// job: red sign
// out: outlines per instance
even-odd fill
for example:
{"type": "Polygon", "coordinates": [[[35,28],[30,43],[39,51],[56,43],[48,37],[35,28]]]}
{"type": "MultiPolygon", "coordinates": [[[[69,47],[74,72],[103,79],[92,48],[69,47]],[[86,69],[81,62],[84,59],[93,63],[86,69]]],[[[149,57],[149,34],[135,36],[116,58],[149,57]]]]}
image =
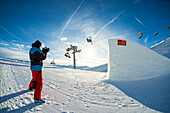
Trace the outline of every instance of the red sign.
{"type": "Polygon", "coordinates": [[[121,45],[126,46],[126,40],[118,40],[118,45],[121,45]]]}

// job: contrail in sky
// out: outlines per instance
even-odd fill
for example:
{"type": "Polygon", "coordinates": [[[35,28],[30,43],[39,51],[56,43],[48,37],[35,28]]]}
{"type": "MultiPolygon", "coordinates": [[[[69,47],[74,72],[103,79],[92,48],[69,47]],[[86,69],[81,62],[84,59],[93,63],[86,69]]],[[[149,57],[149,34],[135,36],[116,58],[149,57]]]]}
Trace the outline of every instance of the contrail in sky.
{"type": "Polygon", "coordinates": [[[146,44],[147,44],[148,38],[150,37],[147,36],[144,41],[145,43],[146,44]]]}
{"type": "Polygon", "coordinates": [[[19,40],[23,42],[24,44],[24,41],[23,41],[12,33],[0,25],[1,28],[14,37],[19,40]]]}
{"type": "Polygon", "coordinates": [[[84,0],[82,0],[82,1],[78,7],[72,15],[62,30],[57,41],[57,43],[60,39],[64,31],[74,16],[81,6],[83,4],[84,0]]]}
{"type": "Polygon", "coordinates": [[[95,35],[93,39],[100,33],[109,25],[115,21],[120,15],[124,13],[127,9],[126,9],[121,12],[115,17],[101,28],[95,35]]]}
{"type": "Polygon", "coordinates": [[[139,23],[145,27],[146,27],[139,19],[135,17],[135,18],[139,23]]]}

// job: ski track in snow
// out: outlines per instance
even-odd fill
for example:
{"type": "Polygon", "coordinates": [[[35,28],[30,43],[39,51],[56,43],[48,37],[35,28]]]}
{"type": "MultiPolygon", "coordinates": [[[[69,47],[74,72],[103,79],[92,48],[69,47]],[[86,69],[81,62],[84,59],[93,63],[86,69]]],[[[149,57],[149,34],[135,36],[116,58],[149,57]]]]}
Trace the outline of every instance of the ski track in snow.
{"type": "Polygon", "coordinates": [[[33,103],[33,91],[28,91],[27,89],[32,77],[31,76],[31,72],[28,63],[19,62],[12,60],[8,60],[0,58],[0,86],[1,84],[0,93],[0,109],[3,113],[8,112],[16,112],[14,113],[23,112],[37,112],[72,113],[100,113],[107,112],[105,113],[124,112],[130,112],[153,113],[160,112],[151,109],[141,104],[141,103],[130,97],[129,97],[117,88],[114,86],[103,81],[108,79],[107,73],[86,71],[69,69],[64,68],[50,67],[44,66],[43,71],[43,85],[42,98],[46,99],[46,104],[37,104],[33,103]]]}

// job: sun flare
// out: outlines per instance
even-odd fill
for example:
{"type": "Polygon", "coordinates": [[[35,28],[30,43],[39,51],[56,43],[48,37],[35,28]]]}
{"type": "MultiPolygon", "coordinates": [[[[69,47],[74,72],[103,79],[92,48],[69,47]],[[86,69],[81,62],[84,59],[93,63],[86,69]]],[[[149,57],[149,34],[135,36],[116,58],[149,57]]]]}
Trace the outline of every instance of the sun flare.
{"type": "Polygon", "coordinates": [[[95,52],[94,47],[90,45],[90,46],[85,47],[83,51],[82,50],[83,54],[83,57],[90,59],[94,58],[95,56],[95,52]]]}

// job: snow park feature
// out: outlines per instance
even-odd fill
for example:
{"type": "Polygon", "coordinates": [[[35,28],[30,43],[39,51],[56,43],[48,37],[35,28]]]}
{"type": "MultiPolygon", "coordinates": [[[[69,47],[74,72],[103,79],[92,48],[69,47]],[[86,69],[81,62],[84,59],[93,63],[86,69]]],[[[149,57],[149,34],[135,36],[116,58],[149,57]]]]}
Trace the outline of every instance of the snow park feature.
{"type": "MultiPolygon", "coordinates": [[[[127,95],[135,99],[144,105],[152,109],[166,113],[169,113],[170,109],[170,85],[169,87],[170,79],[170,59],[161,55],[150,49],[130,40],[125,40],[127,45],[126,46],[118,45],[118,40],[116,39],[110,39],[108,43],[109,43],[109,61],[108,66],[109,76],[109,80],[106,82],[115,86],[125,93],[127,95]]],[[[162,43],[163,44],[156,49],[160,51],[163,45],[167,45],[167,43],[162,43]]],[[[166,42],[169,40],[167,38],[166,42]]]]}
{"type": "Polygon", "coordinates": [[[125,41],[114,39],[110,39],[109,42],[109,70],[110,80],[116,81],[129,80],[140,80],[153,78],[159,76],[160,74],[170,72],[170,60],[167,58],[155,52],[150,49],[139,44],[130,40],[123,40],[125,41]],[[126,45],[124,45],[125,43],[126,41],[126,45]]]}

